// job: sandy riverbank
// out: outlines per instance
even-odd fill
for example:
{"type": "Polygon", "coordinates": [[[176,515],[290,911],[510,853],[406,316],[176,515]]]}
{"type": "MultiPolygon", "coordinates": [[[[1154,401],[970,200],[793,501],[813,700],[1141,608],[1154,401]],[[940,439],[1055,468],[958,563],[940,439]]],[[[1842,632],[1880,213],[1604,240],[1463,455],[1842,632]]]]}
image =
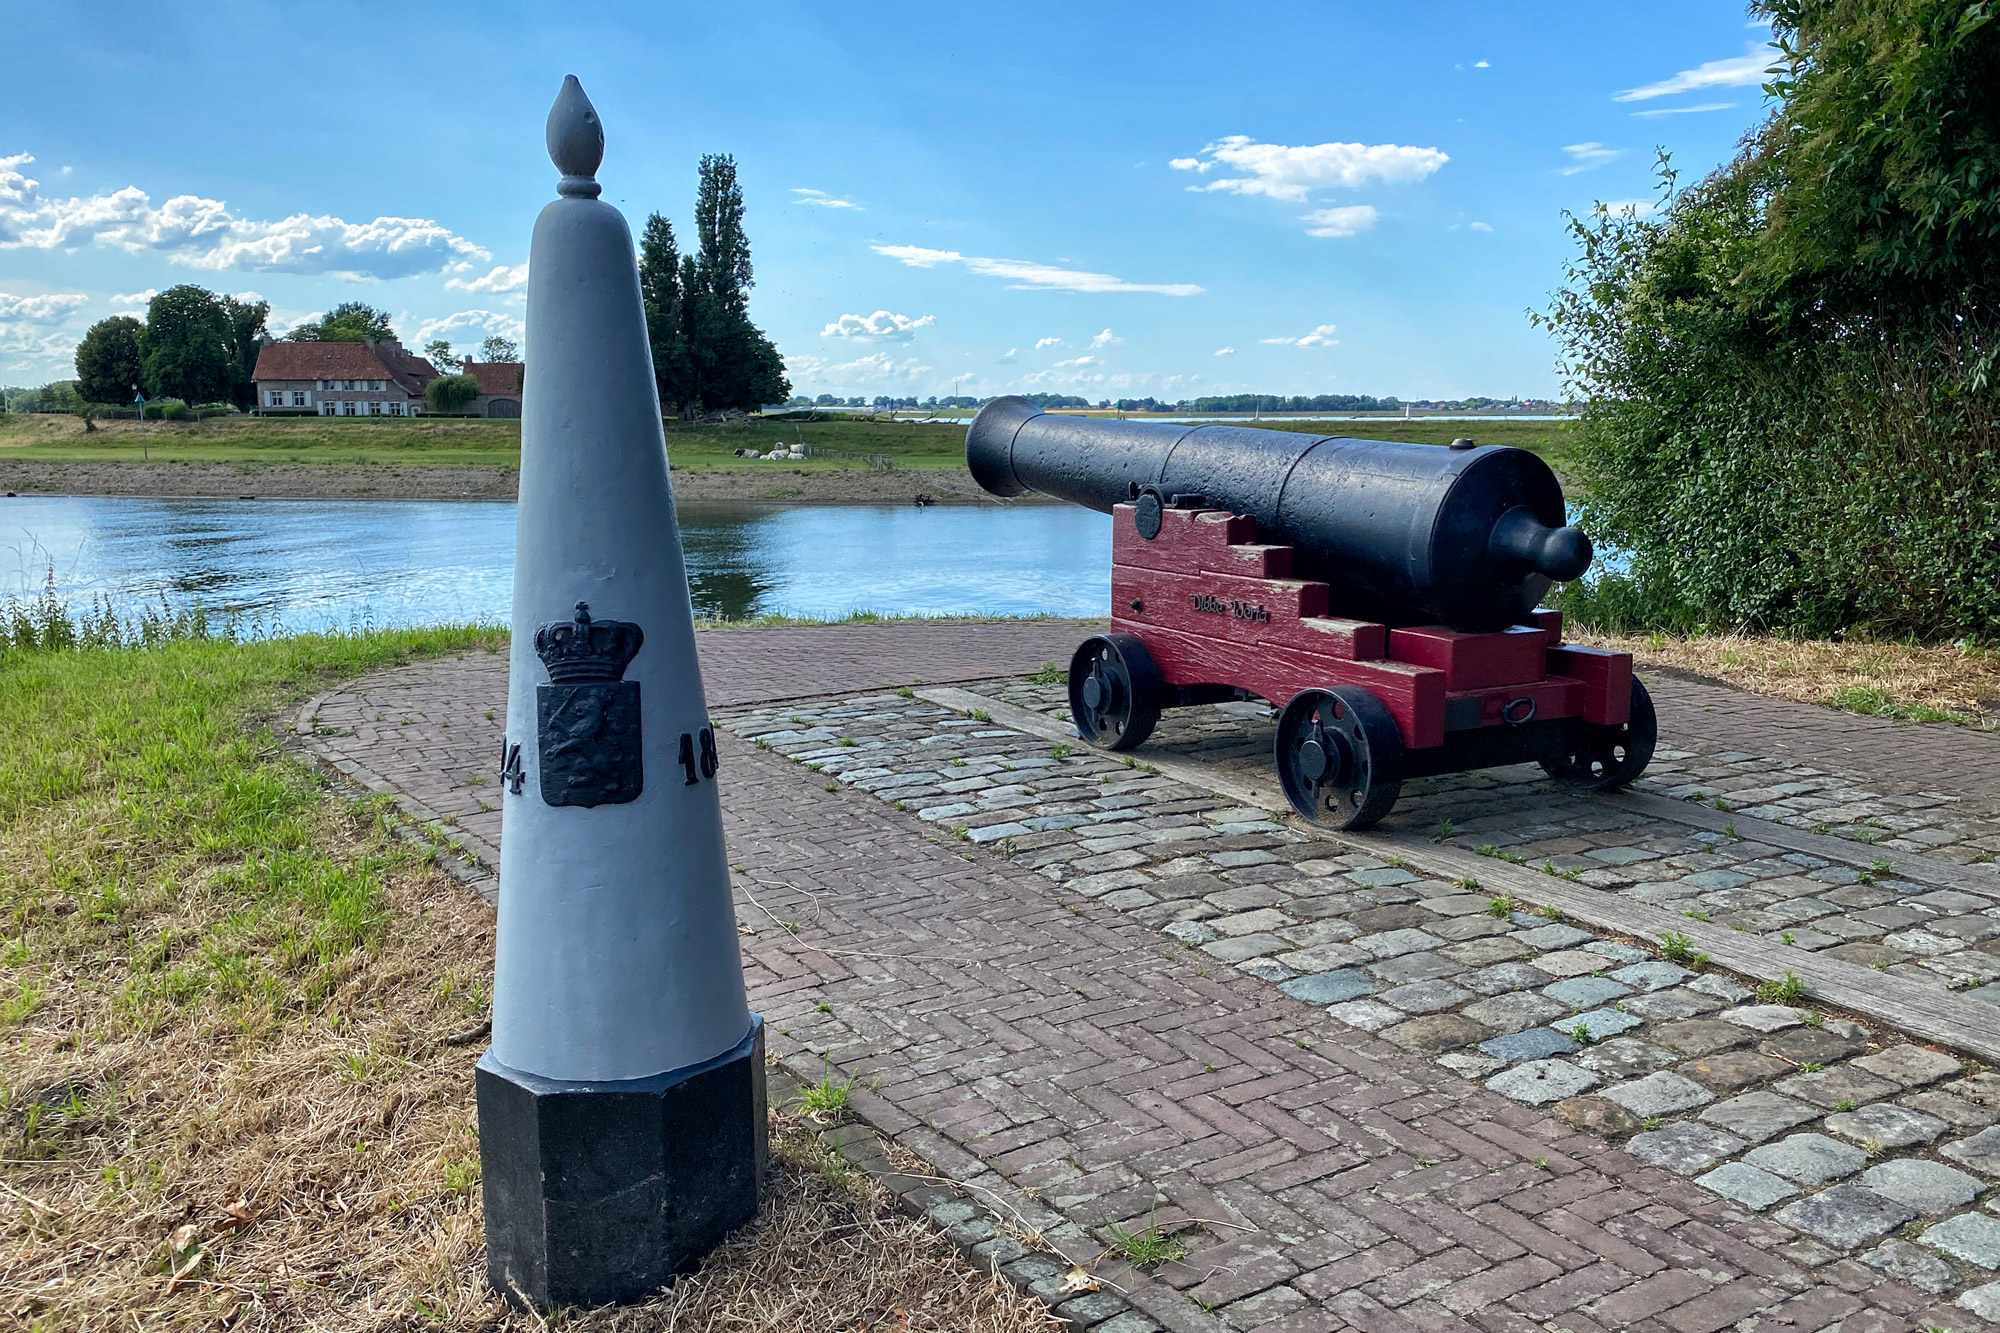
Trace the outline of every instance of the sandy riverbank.
{"type": "MultiPolygon", "coordinates": [[[[517,496],[518,472],[512,468],[483,466],[356,464],[343,466],[188,462],[55,462],[0,459],[0,494],[227,498],[512,500],[517,496]]],[[[673,482],[679,499],[851,504],[911,504],[922,495],[937,503],[993,503],[964,470],[794,469],[771,463],[769,471],[751,467],[673,469],[673,482]]]]}

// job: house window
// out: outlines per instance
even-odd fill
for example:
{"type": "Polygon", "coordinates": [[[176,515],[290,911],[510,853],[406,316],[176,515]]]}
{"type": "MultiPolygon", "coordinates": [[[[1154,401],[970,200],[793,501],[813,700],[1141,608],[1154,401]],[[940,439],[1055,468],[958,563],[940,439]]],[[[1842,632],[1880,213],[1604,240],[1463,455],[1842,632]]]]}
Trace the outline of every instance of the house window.
{"type": "Polygon", "coordinates": [[[309,396],[307,392],[303,391],[293,391],[291,398],[291,405],[296,407],[309,405],[309,396]]]}
{"type": "Polygon", "coordinates": [[[282,392],[276,391],[270,391],[268,397],[268,405],[274,407],[283,405],[283,396],[282,392]]]}
{"type": "Polygon", "coordinates": [[[322,402],[320,406],[322,415],[332,416],[336,414],[336,404],[330,401],[326,402],[322,402]]]}
{"type": "Polygon", "coordinates": [[[384,404],[379,401],[369,403],[369,414],[375,416],[383,415],[384,404]]]}
{"type": "Polygon", "coordinates": [[[384,391],[387,387],[386,381],[380,380],[375,380],[372,386],[375,391],[384,391]]]}
{"type": "Polygon", "coordinates": [[[389,405],[389,415],[399,417],[405,415],[404,410],[404,404],[401,402],[391,402],[389,405]]]}
{"type": "Polygon", "coordinates": [[[342,402],[342,415],[354,415],[356,407],[355,401],[350,400],[342,402]]]}

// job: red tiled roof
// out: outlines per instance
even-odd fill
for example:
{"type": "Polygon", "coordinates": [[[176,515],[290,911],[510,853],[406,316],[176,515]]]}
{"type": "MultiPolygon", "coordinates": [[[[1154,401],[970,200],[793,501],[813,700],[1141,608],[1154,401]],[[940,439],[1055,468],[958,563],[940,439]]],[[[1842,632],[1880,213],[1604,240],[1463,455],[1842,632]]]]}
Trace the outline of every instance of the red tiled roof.
{"type": "Polygon", "coordinates": [[[405,353],[398,345],[387,343],[275,342],[262,347],[252,378],[256,381],[312,381],[332,379],[386,379],[413,396],[421,396],[428,383],[439,374],[427,360],[405,353]]]}
{"type": "Polygon", "coordinates": [[[479,382],[482,395],[520,397],[524,363],[484,362],[468,362],[464,367],[464,373],[471,375],[479,382]]]}

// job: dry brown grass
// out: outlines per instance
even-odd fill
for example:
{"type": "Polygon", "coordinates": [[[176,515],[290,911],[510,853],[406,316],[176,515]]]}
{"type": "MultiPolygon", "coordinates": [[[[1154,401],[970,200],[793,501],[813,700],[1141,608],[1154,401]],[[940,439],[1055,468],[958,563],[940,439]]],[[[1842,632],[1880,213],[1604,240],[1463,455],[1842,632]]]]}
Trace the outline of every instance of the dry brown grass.
{"type": "Polygon", "coordinates": [[[1918,721],[1954,721],[1976,725],[2000,725],[2000,651],[1968,647],[1788,640],[1765,636],[1717,635],[1683,639],[1662,635],[1610,636],[1575,630],[1567,632],[1573,640],[1632,652],[1640,665],[1680,669],[1723,680],[1737,687],[1778,698],[1918,721]]]}
{"type": "MultiPolygon", "coordinates": [[[[484,1282],[472,1070],[481,1043],[452,1046],[440,1039],[462,1034],[490,975],[492,914],[459,884],[417,862],[387,879],[384,926],[374,945],[343,960],[327,1004],[311,1015],[285,1015],[239,999],[134,1015],[118,955],[137,941],[97,938],[81,912],[66,912],[65,964],[29,1024],[14,1031],[6,1078],[14,1093],[0,1137],[0,1314],[33,1329],[373,1329],[786,1330],[871,1329],[1046,1333],[1060,1326],[1041,1305],[966,1267],[953,1249],[868,1178],[847,1173],[796,1116],[774,1112],[774,1165],[762,1216],[663,1298],[639,1307],[540,1316],[509,1311],[484,1282]]],[[[188,932],[231,907],[224,894],[194,889],[139,928],[148,937],[188,932]]],[[[381,836],[353,820],[332,819],[330,833],[364,844],[381,836]]]]}

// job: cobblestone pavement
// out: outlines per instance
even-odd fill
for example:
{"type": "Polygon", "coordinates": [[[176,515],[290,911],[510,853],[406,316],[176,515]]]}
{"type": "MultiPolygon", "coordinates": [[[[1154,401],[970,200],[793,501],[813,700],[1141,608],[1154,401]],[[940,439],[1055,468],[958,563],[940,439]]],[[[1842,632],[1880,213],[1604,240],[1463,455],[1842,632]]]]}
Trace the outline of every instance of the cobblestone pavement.
{"type": "MultiPolygon", "coordinates": [[[[2000,823],[1959,813],[1959,798],[1939,793],[1890,797],[1803,763],[1727,750],[1700,753],[1662,748],[1638,789],[1732,814],[1721,832],[1692,827],[1623,802],[1563,792],[1530,766],[1412,781],[1385,828],[1430,833],[1439,841],[1536,868],[1564,879],[1767,937],[1778,944],[1949,987],[2000,1003],[2000,873],[1990,864],[1945,867],[1947,884],[1899,877],[1899,863],[1944,855],[1988,863],[2000,848],[2000,823]],[[1853,864],[1760,841],[1758,830],[1768,822],[1840,838],[1821,852],[1846,854],[1853,864]]],[[[1169,712],[1143,753],[1194,758],[1222,773],[1268,775],[1275,727],[1260,705],[1169,712]]],[[[1016,683],[986,687],[993,697],[1067,721],[1064,686],[1016,683]]],[[[1955,731],[1927,733],[1948,744],[1955,731]]]]}
{"type": "MultiPolygon", "coordinates": [[[[1133,765],[897,692],[716,709],[733,778],[724,788],[753,991],[781,1055],[866,1079],[865,1115],[977,1189],[1002,1192],[1070,1258],[1091,1259],[1121,1228],[1179,1233],[1192,1250],[1150,1276],[1108,1259],[1097,1271],[1174,1328],[1638,1328],[1703,1333],[1743,1321],[1801,1329],[1959,1326],[2000,1313],[2000,1210],[1981,1207],[2000,1171],[2000,1076],[1901,1038],[1891,1022],[1824,1014],[1796,995],[1758,996],[1693,957],[1674,961],[1395,856],[1310,837],[1267,813],[1139,767],[1151,753],[1249,770],[1266,721],[1246,706],[1175,713],[1133,765]]],[[[1710,914],[1807,910],[1821,953],[1861,944],[1896,952],[1886,969],[1943,986],[1985,980],[1993,895],[1901,880],[1791,853],[1574,797],[1513,772],[1413,785],[1396,819],[1419,829],[1453,818],[1446,841],[1540,863],[1570,884],[1710,914]],[[1848,937],[1823,927],[1894,907],[1923,915],[1848,937]],[[1719,869],[1746,879],[1660,894],[1719,869]],[[1958,946],[1909,948],[1913,932],[1958,946]]],[[[493,663],[473,659],[383,674],[323,701],[301,721],[311,747],[363,780],[403,790],[416,809],[456,823],[499,739],[481,704],[504,693],[493,663]],[[341,711],[398,720],[365,736],[340,725],[341,711]]],[[[1676,754],[1661,764],[1660,791],[1696,783],[1748,803],[1774,765],[1674,733],[1675,685],[1660,690],[1676,754]]],[[[1893,806],[1848,821],[1938,810],[1897,834],[1959,822],[1972,831],[1936,846],[1976,847],[1990,827],[1942,805],[1893,806]]],[[[1778,799],[1832,792],[1844,808],[1903,793],[1850,773],[1778,799]]],[[[985,685],[997,705],[1057,706],[1046,686],[985,685]]],[[[710,659],[712,700],[780,692],[722,683],[710,659]]],[[[849,667],[839,689],[869,689],[869,673],[849,667]]],[[[1064,655],[1037,645],[1009,669],[1064,655]]],[[[873,684],[909,671],[900,660],[876,666],[873,684]]],[[[1821,810],[1781,809],[1839,829],[1821,810]]]]}

